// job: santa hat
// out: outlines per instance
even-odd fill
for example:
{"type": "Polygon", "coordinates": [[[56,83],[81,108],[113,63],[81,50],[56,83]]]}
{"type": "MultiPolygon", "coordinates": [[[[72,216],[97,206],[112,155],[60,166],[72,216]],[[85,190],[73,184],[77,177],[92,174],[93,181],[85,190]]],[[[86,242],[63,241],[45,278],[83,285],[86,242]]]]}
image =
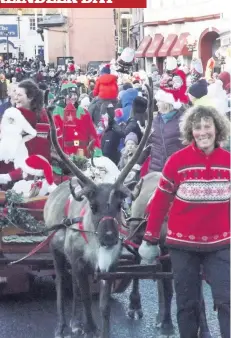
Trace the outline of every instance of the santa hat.
{"type": "Polygon", "coordinates": [[[155,96],[155,98],[158,102],[159,101],[173,105],[174,109],[180,109],[182,105],[183,104],[179,101],[175,101],[174,96],[170,93],[166,92],[163,90],[158,90],[155,96]]]}
{"type": "Polygon", "coordinates": [[[175,70],[178,66],[177,67],[177,62],[176,58],[172,56],[168,56],[166,59],[166,70],[171,71],[175,70]]]}
{"type": "Polygon", "coordinates": [[[25,168],[22,168],[27,174],[40,177],[44,176],[48,184],[51,185],[54,183],[52,168],[47,160],[47,159],[40,155],[32,155],[25,160],[26,166],[25,168]]]}

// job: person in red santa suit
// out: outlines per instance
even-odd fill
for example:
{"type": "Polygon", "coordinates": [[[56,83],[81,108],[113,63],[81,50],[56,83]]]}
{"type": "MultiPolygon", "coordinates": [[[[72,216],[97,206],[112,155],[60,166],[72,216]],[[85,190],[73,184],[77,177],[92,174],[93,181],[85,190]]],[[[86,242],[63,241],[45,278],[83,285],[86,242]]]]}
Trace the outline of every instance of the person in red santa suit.
{"type": "MultiPolygon", "coordinates": [[[[43,106],[43,93],[33,81],[29,80],[24,80],[17,86],[15,100],[18,113],[20,117],[18,122],[16,111],[15,113],[7,119],[1,121],[1,129],[6,130],[11,130],[12,125],[14,125],[15,129],[21,131],[22,127],[21,124],[27,125],[27,131],[24,126],[23,142],[19,137],[12,136],[11,140],[9,143],[9,147],[17,147],[16,142],[18,142],[18,147],[22,142],[27,149],[23,148],[23,153],[20,160],[22,162],[30,155],[37,154],[43,156],[50,162],[51,158],[51,150],[50,152],[51,144],[48,137],[49,131],[49,124],[45,123],[40,123],[40,116],[43,106]],[[28,124],[36,132],[32,136],[28,131],[28,124]]],[[[16,169],[14,164],[15,158],[8,159],[6,158],[0,162],[0,184],[4,186],[4,190],[7,189],[10,182],[15,182],[22,179],[22,171],[19,163],[16,169]],[[8,175],[6,180],[6,174],[8,175]]],[[[2,136],[2,130],[1,132],[1,142],[8,137],[6,131],[2,136]]],[[[19,161],[19,152],[17,155],[17,161],[19,161]]],[[[6,110],[2,117],[6,114],[7,110],[6,110]]]]}
{"type": "Polygon", "coordinates": [[[164,91],[172,94],[175,100],[180,102],[184,104],[188,104],[189,102],[188,96],[186,94],[187,88],[186,79],[186,75],[184,71],[178,68],[177,64],[177,60],[173,57],[169,56],[166,60],[166,74],[164,74],[160,82],[160,89],[164,90],[164,91]]]}

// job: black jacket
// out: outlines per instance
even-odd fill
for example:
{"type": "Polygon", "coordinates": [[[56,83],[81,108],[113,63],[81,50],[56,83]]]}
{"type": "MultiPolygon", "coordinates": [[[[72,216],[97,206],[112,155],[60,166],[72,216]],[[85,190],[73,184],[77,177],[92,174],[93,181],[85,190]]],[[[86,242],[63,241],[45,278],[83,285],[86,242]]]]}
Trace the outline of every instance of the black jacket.
{"type": "Polygon", "coordinates": [[[127,122],[125,126],[121,125],[119,125],[115,122],[112,129],[117,132],[120,136],[120,138],[125,138],[129,133],[133,132],[137,135],[138,141],[139,144],[141,140],[143,135],[141,130],[136,119],[134,117],[130,117],[127,122]]]}

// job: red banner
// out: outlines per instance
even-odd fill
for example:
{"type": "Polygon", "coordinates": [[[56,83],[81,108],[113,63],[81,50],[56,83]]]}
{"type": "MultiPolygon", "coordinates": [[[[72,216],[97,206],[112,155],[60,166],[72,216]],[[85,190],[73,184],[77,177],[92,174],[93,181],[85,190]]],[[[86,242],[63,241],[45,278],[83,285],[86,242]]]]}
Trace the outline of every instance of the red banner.
{"type": "Polygon", "coordinates": [[[146,0],[89,0],[0,0],[0,8],[15,8],[16,6],[22,8],[50,8],[54,7],[63,8],[146,8],[146,0]]]}

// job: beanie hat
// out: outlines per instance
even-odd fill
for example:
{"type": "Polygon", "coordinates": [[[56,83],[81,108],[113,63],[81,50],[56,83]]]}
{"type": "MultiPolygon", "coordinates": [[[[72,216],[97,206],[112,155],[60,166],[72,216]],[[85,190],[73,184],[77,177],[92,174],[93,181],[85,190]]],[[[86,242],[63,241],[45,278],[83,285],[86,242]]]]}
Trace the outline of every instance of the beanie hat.
{"type": "Polygon", "coordinates": [[[194,97],[198,99],[199,99],[204,96],[207,95],[208,91],[208,87],[207,83],[205,79],[201,79],[199,80],[191,86],[189,88],[188,92],[194,97]]]}
{"type": "Polygon", "coordinates": [[[129,83],[124,83],[122,88],[124,89],[122,90],[126,90],[130,88],[133,88],[132,84],[128,82],[129,83]]]}
{"type": "Polygon", "coordinates": [[[148,105],[147,99],[143,98],[145,97],[137,96],[134,100],[132,106],[134,114],[144,114],[147,109],[147,105],[148,105]]]}
{"type": "Polygon", "coordinates": [[[171,71],[175,70],[177,67],[177,62],[176,58],[172,56],[168,56],[166,59],[166,70],[171,71]]]}
{"type": "Polygon", "coordinates": [[[22,168],[27,174],[35,176],[42,177],[44,176],[48,184],[51,185],[54,183],[52,168],[47,159],[40,155],[32,155],[25,160],[26,165],[27,166],[22,168]]]}
{"type": "Polygon", "coordinates": [[[131,132],[126,136],[125,141],[125,145],[126,143],[126,142],[130,140],[131,141],[133,141],[137,146],[138,144],[138,139],[137,135],[133,132],[131,132]]]}
{"type": "Polygon", "coordinates": [[[159,89],[161,90],[158,90],[155,96],[155,98],[158,102],[159,101],[170,104],[175,108],[173,109],[180,109],[182,105],[183,104],[179,101],[175,101],[174,97],[172,93],[164,92],[166,91],[159,89]]]}
{"type": "Polygon", "coordinates": [[[228,93],[228,91],[230,87],[230,77],[231,79],[230,73],[229,73],[225,71],[223,72],[221,72],[218,77],[220,81],[221,80],[223,84],[223,89],[225,89],[228,93]]]}
{"type": "Polygon", "coordinates": [[[101,69],[100,74],[102,75],[106,74],[110,74],[110,65],[108,64],[106,65],[101,69]]]}

